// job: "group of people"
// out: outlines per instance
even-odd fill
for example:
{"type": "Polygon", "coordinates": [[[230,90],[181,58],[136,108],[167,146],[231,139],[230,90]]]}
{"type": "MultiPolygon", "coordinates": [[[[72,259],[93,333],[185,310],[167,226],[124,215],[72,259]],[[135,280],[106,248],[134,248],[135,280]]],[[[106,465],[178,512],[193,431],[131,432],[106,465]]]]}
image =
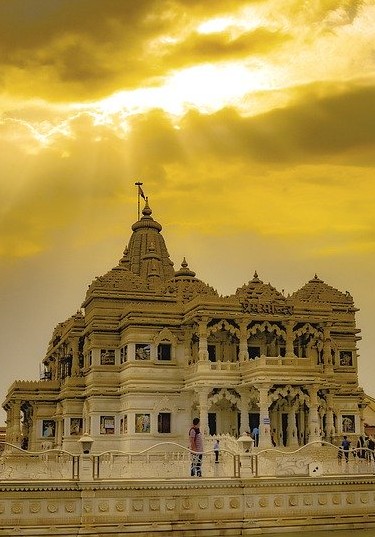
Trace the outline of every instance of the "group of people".
{"type": "MultiPolygon", "coordinates": [[[[189,445],[191,452],[191,477],[202,477],[203,442],[202,434],[199,426],[201,421],[197,417],[193,419],[192,425],[189,430],[189,445]]],[[[253,429],[252,434],[248,433],[254,440],[254,445],[258,447],[259,439],[259,430],[257,427],[253,429]]],[[[215,456],[215,463],[219,463],[219,441],[217,438],[213,448],[215,456]]]]}
{"type": "MultiPolygon", "coordinates": [[[[362,458],[370,462],[375,460],[375,443],[373,438],[366,435],[361,435],[357,442],[356,449],[352,449],[354,457],[362,458]]],[[[346,434],[343,438],[339,448],[338,455],[340,461],[344,457],[347,463],[349,459],[349,455],[351,447],[351,443],[346,434]]]]}

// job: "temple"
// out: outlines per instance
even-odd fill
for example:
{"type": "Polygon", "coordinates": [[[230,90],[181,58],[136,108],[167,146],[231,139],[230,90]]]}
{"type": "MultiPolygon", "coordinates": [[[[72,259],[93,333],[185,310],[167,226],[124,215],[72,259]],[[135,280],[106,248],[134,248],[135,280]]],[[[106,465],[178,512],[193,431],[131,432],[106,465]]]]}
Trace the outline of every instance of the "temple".
{"type": "Polygon", "coordinates": [[[193,417],[199,416],[204,435],[238,435],[259,429],[259,447],[298,447],[310,442],[324,440],[334,443],[345,433],[354,442],[364,431],[365,394],[358,384],[357,342],[360,338],[355,319],[356,309],[351,295],[331,287],[316,275],[300,289],[286,296],[256,274],[230,296],[220,296],[216,290],[196,277],[184,258],[179,269],[175,270],[162,235],[162,227],[153,217],[147,200],[140,217],[133,225],[130,240],[117,266],[102,276],[97,277],[88,288],[81,310],[55,327],[42,366],[40,381],[15,381],[10,388],[3,406],[7,414],[6,441],[29,450],[37,450],[56,447],[73,452],[79,449],[77,440],[86,432],[93,438],[96,452],[113,449],[127,451],[140,450],[165,440],[187,445],[187,432],[193,417]]]}

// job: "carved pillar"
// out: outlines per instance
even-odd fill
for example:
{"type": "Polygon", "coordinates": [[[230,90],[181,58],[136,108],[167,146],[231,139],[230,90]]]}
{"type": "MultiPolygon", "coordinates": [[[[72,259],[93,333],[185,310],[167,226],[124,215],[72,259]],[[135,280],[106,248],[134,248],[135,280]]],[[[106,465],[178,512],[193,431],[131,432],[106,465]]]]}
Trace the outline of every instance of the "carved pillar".
{"type": "Polygon", "coordinates": [[[359,411],[360,424],[359,429],[360,435],[364,435],[365,433],[365,428],[364,411],[367,406],[364,402],[365,401],[361,401],[358,405],[359,411]]]}
{"type": "Polygon", "coordinates": [[[323,336],[324,341],[323,342],[323,358],[324,368],[327,369],[333,369],[332,358],[331,333],[330,332],[331,325],[328,322],[324,327],[323,336]]]}
{"type": "Polygon", "coordinates": [[[62,412],[62,408],[60,403],[57,404],[57,405],[55,417],[56,425],[55,437],[55,441],[56,447],[61,448],[62,446],[62,442],[64,433],[63,426],[64,426],[62,412]]]}
{"type": "Polygon", "coordinates": [[[17,446],[21,446],[21,440],[22,436],[21,431],[21,405],[20,401],[13,401],[10,405],[9,409],[7,412],[7,442],[17,446]]]}
{"type": "Polygon", "coordinates": [[[326,398],[327,402],[326,423],[326,440],[332,443],[336,433],[334,425],[333,399],[332,393],[328,393],[326,398]]]}
{"type": "Polygon", "coordinates": [[[294,322],[290,320],[289,319],[286,323],[286,357],[290,357],[288,358],[294,357],[294,333],[293,335],[294,322]]]}
{"type": "Polygon", "coordinates": [[[296,422],[296,412],[294,406],[292,405],[288,413],[287,435],[287,446],[292,446],[297,447],[298,445],[298,440],[296,422]]]}
{"type": "Polygon", "coordinates": [[[239,408],[240,412],[240,434],[242,434],[246,432],[249,432],[249,404],[250,398],[248,394],[242,390],[241,391],[240,393],[241,397],[239,405],[241,407],[239,408]]]}
{"type": "Polygon", "coordinates": [[[192,341],[192,335],[193,333],[190,327],[186,327],[183,334],[183,341],[184,361],[185,365],[189,365],[193,362],[192,341]]]}
{"type": "Polygon", "coordinates": [[[207,362],[208,360],[207,334],[207,320],[201,320],[198,324],[199,345],[198,348],[198,357],[199,361],[202,361],[207,362]]]}
{"type": "Polygon", "coordinates": [[[247,321],[243,320],[241,320],[240,325],[240,331],[239,352],[239,359],[241,362],[246,361],[249,359],[247,339],[247,321]]]}
{"type": "Polygon", "coordinates": [[[259,391],[259,402],[260,414],[259,437],[259,448],[265,448],[272,447],[271,434],[270,426],[269,405],[270,404],[268,395],[270,386],[266,385],[262,385],[257,387],[259,391]]]}
{"type": "Polygon", "coordinates": [[[199,410],[200,428],[204,436],[209,434],[208,417],[208,400],[209,388],[201,388],[197,391],[199,400],[199,410]]]}
{"type": "Polygon", "coordinates": [[[309,410],[309,417],[308,421],[309,427],[309,442],[319,441],[321,440],[320,431],[320,425],[318,410],[318,397],[317,393],[318,389],[317,385],[311,385],[309,388],[310,403],[309,410]]]}
{"type": "Polygon", "coordinates": [[[71,376],[73,377],[77,377],[80,375],[79,356],[79,339],[80,338],[76,337],[71,340],[72,354],[72,363],[71,376]]]}
{"type": "Polygon", "coordinates": [[[301,446],[305,444],[305,414],[303,406],[301,407],[300,407],[298,415],[299,419],[299,445],[301,445],[301,446]]]}

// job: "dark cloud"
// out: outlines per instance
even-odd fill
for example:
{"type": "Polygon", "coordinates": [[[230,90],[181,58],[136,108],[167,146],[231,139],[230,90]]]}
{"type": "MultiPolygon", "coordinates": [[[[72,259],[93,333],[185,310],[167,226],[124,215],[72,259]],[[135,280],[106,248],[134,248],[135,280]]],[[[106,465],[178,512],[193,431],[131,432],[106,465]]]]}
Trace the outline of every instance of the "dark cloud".
{"type": "Polygon", "coordinates": [[[244,33],[236,38],[232,38],[229,33],[222,32],[205,35],[194,33],[192,34],[178,45],[173,46],[171,52],[166,54],[164,60],[166,64],[173,68],[191,65],[192,64],[212,61],[237,60],[242,59],[254,54],[263,54],[281,45],[289,39],[288,35],[281,32],[274,32],[261,27],[253,31],[244,33]]]}
{"type": "Polygon", "coordinates": [[[148,62],[147,42],[158,36],[169,27],[169,17],[165,8],[158,12],[159,2],[155,0],[142,0],[135,2],[131,0],[60,0],[56,1],[34,0],[13,0],[0,2],[0,62],[3,70],[2,85],[4,90],[25,95],[32,94],[52,100],[69,100],[78,96],[87,99],[112,92],[121,87],[130,87],[155,74],[152,62],[148,62]],[[30,78],[30,84],[15,84],[14,76],[19,80],[30,78]]]}
{"type": "MultiPolygon", "coordinates": [[[[209,116],[194,112],[189,113],[185,119],[182,131],[190,150],[194,149],[199,153],[220,155],[224,158],[242,158],[259,161],[278,163],[324,158],[356,148],[370,147],[375,141],[375,109],[373,105],[375,94],[375,88],[356,88],[327,97],[318,98],[319,91],[316,87],[316,94],[309,90],[307,99],[301,97],[298,103],[288,107],[274,110],[259,116],[243,118],[235,109],[225,109],[209,116]]],[[[301,95],[305,89],[301,88],[301,95]]]]}
{"type": "Polygon", "coordinates": [[[66,0],[3,0],[0,4],[0,89],[14,95],[39,97],[52,101],[89,100],[101,98],[121,89],[156,83],[171,70],[196,63],[242,58],[251,54],[264,53],[285,41],[285,35],[262,28],[232,39],[222,34],[210,35],[200,35],[188,30],[207,18],[225,13],[233,14],[237,8],[243,8],[248,3],[206,2],[194,2],[155,0],[66,0]]]}

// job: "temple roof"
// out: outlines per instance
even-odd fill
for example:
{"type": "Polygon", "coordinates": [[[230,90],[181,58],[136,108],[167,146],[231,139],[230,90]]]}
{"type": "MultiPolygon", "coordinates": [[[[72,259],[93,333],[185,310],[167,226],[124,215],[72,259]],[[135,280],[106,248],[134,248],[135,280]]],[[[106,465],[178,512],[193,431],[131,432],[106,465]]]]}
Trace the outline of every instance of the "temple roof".
{"type": "Polygon", "coordinates": [[[94,290],[109,291],[138,291],[149,292],[158,287],[165,282],[174,277],[175,272],[161,232],[162,226],[152,218],[152,211],[146,198],[145,206],[142,212],[142,217],[132,225],[133,232],[129,242],[118,265],[104,275],[96,278],[89,287],[86,297],[87,299],[94,290]]]}
{"type": "Polygon", "coordinates": [[[285,297],[275,288],[269,283],[265,283],[259,279],[257,272],[255,272],[253,279],[246,284],[239,288],[237,288],[235,295],[241,298],[245,297],[249,300],[253,300],[256,299],[263,302],[272,302],[276,300],[281,300],[285,301],[285,297]]]}
{"type": "Polygon", "coordinates": [[[181,268],[177,271],[175,273],[174,277],[169,280],[162,291],[165,294],[173,295],[175,294],[178,301],[187,302],[198,296],[207,296],[218,297],[218,294],[216,290],[207,284],[195,277],[195,272],[190,270],[185,258],[184,258],[181,264],[181,268]]]}
{"type": "Polygon", "coordinates": [[[291,298],[306,302],[325,303],[334,304],[353,305],[353,298],[348,291],[344,293],[328,285],[315,274],[314,278],[310,280],[303,287],[292,294],[291,298]]]}

